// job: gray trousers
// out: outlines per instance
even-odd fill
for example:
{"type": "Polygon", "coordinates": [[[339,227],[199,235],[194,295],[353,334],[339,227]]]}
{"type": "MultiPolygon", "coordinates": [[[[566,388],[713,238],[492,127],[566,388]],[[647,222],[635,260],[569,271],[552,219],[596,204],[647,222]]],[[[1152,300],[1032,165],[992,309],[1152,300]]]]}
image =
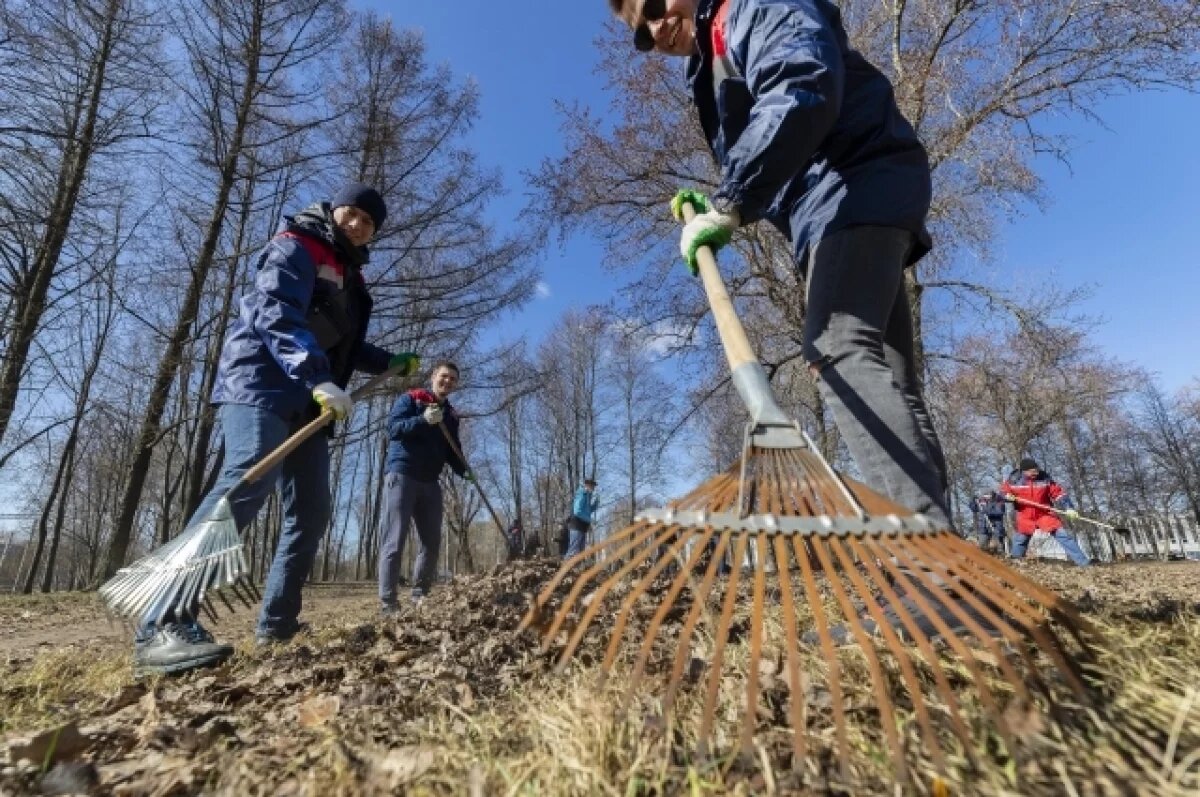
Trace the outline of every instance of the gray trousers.
{"type": "Polygon", "coordinates": [[[819,388],[866,483],[894,501],[949,526],[946,498],[946,469],[944,456],[921,392],[915,368],[912,318],[904,285],[904,267],[914,239],[909,232],[891,227],[862,226],[845,229],[825,238],[811,250],[807,265],[808,303],[804,334],[804,358],[819,374],[819,388]]]}
{"type": "Polygon", "coordinates": [[[379,598],[382,604],[395,604],[404,544],[410,524],[415,525],[418,542],[418,552],[414,566],[412,595],[416,597],[424,596],[430,590],[435,578],[440,547],[443,510],[441,486],[437,481],[425,482],[397,473],[388,473],[385,477],[384,503],[385,507],[383,532],[381,536],[378,564],[379,598]]]}

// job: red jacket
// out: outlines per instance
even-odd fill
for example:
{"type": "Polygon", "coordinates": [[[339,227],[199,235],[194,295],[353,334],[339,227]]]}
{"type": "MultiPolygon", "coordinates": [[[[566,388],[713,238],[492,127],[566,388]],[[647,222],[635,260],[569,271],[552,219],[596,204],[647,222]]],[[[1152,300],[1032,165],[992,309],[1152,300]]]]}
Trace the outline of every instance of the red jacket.
{"type": "Polygon", "coordinates": [[[1045,505],[1052,505],[1060,509],[1068,509],[1073,506],[1064,489],[1044,471],[1039,471],[1033,480],[1028,479],[1023,472],[1017,470],[1012,472],[1000,487],[1000,493],[1005,496],[1014,495],[1019,499],[1014,503],[1016,532],[1027,536],[1039,531],[1052,532],[1061,528],[1064,524],[1056,513],[1024,503],[1021,499],[1045,505]]]}

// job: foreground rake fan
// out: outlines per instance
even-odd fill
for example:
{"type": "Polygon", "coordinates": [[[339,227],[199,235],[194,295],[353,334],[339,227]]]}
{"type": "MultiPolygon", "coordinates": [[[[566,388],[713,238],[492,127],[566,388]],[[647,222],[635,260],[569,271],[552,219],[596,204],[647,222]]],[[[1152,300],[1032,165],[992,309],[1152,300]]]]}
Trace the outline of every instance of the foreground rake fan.
{"type": "MultiPolygon", "coordinates": [[[[119,617],[156,622],[167,616],[197,618],[202,609],[213,621],[218,617],[210,596],[217,595],[230,612],[234,610],[222,591],[227,590],[244,605],[253,606],[262,600],[253,583],[239,531],[232,513],[231,499],[238,490],[261,479],[300,445],[333,421],[333,412],[327,409],[295,433],[253,467],[217,502],[208,516],[191,524],[172,540],[141,559],[120,570],[98,590],[112,613],[119,617]]],[[[371,378],[351,394],[355,402],[362,399],[404,368],[397,365],[371,378]]]]}
{"type": "Polygon", "coordinates": [[[703,754],[712,739],[722,672],[737,609],[748,601],[749,658],[741,733],[742,748],[747,750],[754,734],[767,618],[782,624],[794,768],[805,760],[810,720],[803,685],[812,669],[826,669],[835,742],[844,778],[849,781],[850,744],[843,688],[855,655],[865,659],[875,705],[897,781],[909,780],[889,682],[901,686],[926,751],[940,772],[948,770],[946,734],[961,741],[956,753],[974,761],[975,747],[960,701],[964,682],[1012,756],[1018,748],[1011,708],[1035,706],[1035,692],[1053,707],[1055,686],[1063,686],[1081,702],[1090,699],[1080,663],[1090,658],[1098,636],[1069,603],[1004,565],[953,533],[834,472],[800,427],[780,410],[731,303],[710,250],[700,249],[700,271],[736,385],[751,414],[740,466],[707,482],[665,510],[643,511],[631,525],[566,562],[536,598],[521,626],[540,630],[545,652],[564,634],[560,668],[576,653],[603,605],[622,596],[600,670],[607,675],[615,664],[632,617],[646,620],[629,679],[629,694],[645,675],[657,637],[667,625],[679,629],[662,706],[670,712],[687,670],[698,625],[713,599],[719,599],[719,617],[709,619],[713,641],[698,737],[703,754]],[[727,555],[733,563],[722,592],[716,583],[727,555]],[[659,600],[652,617],[638,610],[643,598],[659,600]],[[812,630],[801,636],[801,617],[808,612],[812,630]],[[555,600],[560,586],[569,584],[565,597],[555,600]],[[1047,681],[1043,671],[1062,673],[1047,681]]]}

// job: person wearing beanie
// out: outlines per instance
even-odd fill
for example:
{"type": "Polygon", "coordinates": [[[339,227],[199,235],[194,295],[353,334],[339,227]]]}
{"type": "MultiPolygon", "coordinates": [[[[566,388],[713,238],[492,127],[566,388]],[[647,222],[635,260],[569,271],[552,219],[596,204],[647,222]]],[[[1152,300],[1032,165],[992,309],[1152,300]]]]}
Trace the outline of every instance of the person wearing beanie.
{"type": "Polygon", "coordinates": [[[1039,467],[1034,459],[1026,457],[1001,485],[999,491],[1006,501],[1013,503],[1015,511],[1015,532],[1011,540],[1010,557],[1016,559],[1023,558],[1032,535],[1039,531],[1046,532],[1055,538],[1064,549],[1070,559],[1080,566],[1090,565],[1090,560],[1080,547],[1074,536],[1064,528],[1060,515],[1075,519],[1078,515],[1064,489],[1039,467]],[[1058,512],[1042,508],[1033,504],[1056,507],[1058,512]]]}
{"type": "MultiPolygon", "coordinates": [[[[373,303],[361,271],[368,261],[367,245],[386,221],[386,204],[377,189],[353,182],[334,194],[331,201],[313,204],[289,217],[257,258],[255,280],[240,300],[237,315],[224,338],[211,403],[217,407],[225,451],[222,474],[188,523],[206,520],[219,500],[253,466],[326,408],[339,420],[348,417],[353,404],[346,387],[355,370],[375,375],[393,369],[405,377],[419,370],[419,358],[413,353],[392,354],[366,341],[373,303]]],[[[230,503],[239,530],[250,524],[279,481],[282,488],[283,526],[263,594],[255,636],[260,645],[287,641],[300,630],[301,591],[330,518],[328,435],[315,435],[296,447],[271,474],[237,491],[230,503]]],[[[134,669],[138,674],[175,673],[218,663],[232,654],[232,646],[217,644],[195,617],[182,616],[141,624],[135,637],[134,669]]]]}

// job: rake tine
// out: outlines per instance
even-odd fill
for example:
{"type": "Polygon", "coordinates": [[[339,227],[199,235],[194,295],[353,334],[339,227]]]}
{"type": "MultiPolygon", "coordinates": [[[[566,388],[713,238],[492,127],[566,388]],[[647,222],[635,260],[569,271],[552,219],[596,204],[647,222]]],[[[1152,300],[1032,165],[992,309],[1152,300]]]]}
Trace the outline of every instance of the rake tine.
{"type": "MultiPolygon", "coordinates": [[[[675,541],[646,574],[644,574],[630,591],[617,612],[615,625],[610,633],[610,642],[600,668],[603,681],[614,662],[634,605],[660,573],[676,558],[690,537],[690,533],[678,532],[675,541]]],[[[687,571],[682,566],[674,581],[686,582],[687,571]]],[[[694,560],[702,551],[695,545],[687,563],[689,567],[694,560]]],[[[664,599],[661,604],[669,609],[671,605],[670,599],[664,599]]],[[[653,637],[647,632],[646,641],[652,643],[653,637]]],[[[577,629],[576,634],[582,633],[577,629]]]]}
{"type": "Polygon", "coordinates": [[[807,739],[805,709],[805,695],[800,678],[797,621],[788,550],[782,535],[775,535],[773,539],[774,553],[780,580],[788,673],[791,722],[793,729],[793,770],[800,772],[806,753],[807,739]]]}
{"type": "Polygon", "coordinates": [[[261,594],[256,585],[251,579],[247,578],[242,580],[242,584],[248,591],[253,601],[249,604],[251,608],[261,603],[263,599],[261,594]]]}
{"type": "Polygon", "coordinates": [[[199,606],[200,612],[206,614],[209,619],[214,622],[219,622],[218,618],[212,607],[211,602],[205,600],[200,602],[199,606]]]}
{"type": "Polygon", "coordinates": [[[753,601],[750,622],[751,635],[750,644],[750,656],[746,692],[745,720],[742,727],[741,749],[746,755],[752,751],[752,740],[757,727],[757,708],[764,619],[766,560],[766,547],[764,535],[760,533],[754,535],[757,554],[757,563],[753,588],[753,601]]]}
{"type": "MultiPolygon", "coordinates": [[[[907,631],[913,638],[926,659],[935,679],[939,695],[948,704],[948,713],[955,732],[964,745],[964,751],[972,765],[978,764],[972,746],[970,731],[963,722],[961,706],[939,663],[939,658],[927,636],[921,633],[916,621],[892,586],[886,574],[881,572],[871,551],[862,550],[860,541],[851,539],[850,544],[859,549],[862,560],[907,631]]],[[[1010,730],[1000,711],[989,685],[970,650],[928,602],[920,590],[913,590],[913,600],[967,667],[985,705],[998,719],[1000,732],[1010,753],[1015,750],[1010,730]]],[[[992,638],[986,635],[980,640],[991,648],[1007,675],[1012,668],[992,638]]],[[[884,555],[879,560],[894,579],[901,575],[884,555]]]]}
{"type": "MultiPolygon", "coordinates": [[[[978,641],[992,653],[1007,681],[1011,685],[1018,700],[1032,703],[1033,699],[1025,682],[1030,678],[1036,679],[1037,666],[1024,647],[1029,635],[1012,626],[1013,621],[998,614],[990,605],[968,590],[957,590],[957,600],[947,600],[944,604],[978,641]],[[975,622],[974,618],[959,605],[958,600],[966,602],[1017,651],[1031,671],[1031,676],[1021,676],[1012,666],[1009,655],[1004,652],[993,636],[975,622]]],[[[870,546],[881,553],[879,560],[899,582],[913,587],[909,593],[918,606],[935,624],[945,639],[969,665],[975,659],[956,633],[955,635],[931,604],[926,594],[927,587],[918,583],[911,574],[912,570],[921,567],[906,544],[898,544],[886,552],[875,542],[870,546]],[[910,572],[903,572],[903,567],[908,567],[910,572]],[[896,560],[895,564],[890,560],[893,555],[896,560]]],[[[1008,728],[1000,716],[1002,732],[1008,728]]],[[[986,701],[991,694],[989,690],[983,697],[986,701]]]]}
{"type": "Polygon", "coordinates": [[[674,662],[663,704],[665,714],[670,712],[679,685],[681,681],[684,667],[690,654],[692,637],[699,618],[702,614],[718,572],[720,563],[728,549],[732,536],[732,532],[726,531],[719,536],[717,546],[703,579],[697,591],[681,632],[674,662]]]}
{"type": "MultiPolygon", "coordinates": [[[[578,597],[591,581],[607,567],[597,558],[592,560],[591,566],[577,577],[569,594],[557,611],[555,621],[548,630],[543,632],[542,653],[546,651],[578,597]]],[[[647,546],[656,533],[655,528],[652,524],[640,524],[631,528],[638,530],[638,535],[621,547],[615,553],[614,558],[635,557],[634,552],[647,546]]],[[[566,575],[569,570],[564,564],[555,575],[555,579],[560,579],[566,575]]],[[[537,601],[530,610],[531,614],[538,605],[537,601]]],[[[635,556],[645,556],[645,551],[635,556]]],[[[621,572],[629,572],[623,568],[621,572]]]]}
{"type": "MultiPolygon", "coordinates": [[[[1058,669],[1066,673],[1068,680],[1079,699],[1085,702],[1089,701],[1088,695],[1077,675],[1076,669],[1063,649],[1059,640],[1048,631],[1044,617],[1032,615],[1028,607],[1020,604],[1007,591],[1000,587],[984,573],[973,586],[984,598],[998,603],[1008,601],[1009,608],[1027,618],[1021,626],[1025,633],[1012,643],[1029,670],[1029,674],[1018,681],[1023,684],[1027,682],[1045,696],[1051,713],[1058,714],[1058,704],[1049,687],[1040,676],[1040,668],[1031,655],[1027,646],[1028,639],[1032,637],[1038,648],[1052,659],[1058,669]]],[[[970,593],[963,591],[963,598],[974,599],[970,593]]]]}
{"type": "MultiPolygon", "coordinates": [[[[579,644],[584,634],[601,607],[604,597],[629,573],[651,558],[658,546],[665,544],[668,538],[678,533],[674,528],[667,526],[655,540],[653,544],[644,548],[642,552],[632,556],[630,561],[616,573],[612,575],[597,587],[574,632],[559,659],[557,669],[561,672],[579,644]]],[[[602,568],[599,564],[587,571],[576,583],[543,641],[543,653],[547,650],[566,617],[568,608],[573,605],[582,591],[593,575],[602,568]]]]}
{"type": "Polygon", "coordinates": [[[714,719],[724,651],[728,638],[728,633],[732,616],[736,602],[737,590],[747,547],[747,538],[744,534],[738,536],[735,547],[734,564],[727,587],[721,614],[713,634],[714,638],[713,662],[707,682],[707,689],[698,744],[701,757],[708,757],[708,741],[710,737],[714,719]]]}
{"type": "MultiPolygon", "coordinates": [[[[540,610],[547,604],[554,591],[571,570],[576,562],[583,561],[585,554],[589,554],[599,549],[593,548],[583,552],[561,565],[553,577],[541,591],[536,598],[519,625],[518,630],[523,631],[527,629],[536,621],[540,614],[540,610]]],[[[626,529],[610,537],[600,544],[599,548],[606,548],[640,533],[644,539],[654,532],[650,524],[635,523],[626,529]]],[[[617,556],[622,556],[627,552],[628,548],[617,551],[617,556]]],[[[630,547],[636,547],[638,540],[634,540],[630,547]]]]}
{"type": "MultiPolygon", "coordinates": [[[[1040,649],[1049,655],[1059,669],[1064,672],[1077,696],[1083,700],[1087,699],[1088,691],[1079,676],[1073,663],[1069,662],[1058,640],[1050,636],[1044,621],[1033,618],[1022,623],[1028,634],[1032,636],[1040,649]]],[[[1026,617],[1030,616],[1030,609],[1016,598],[1013,591],[1000,588],[996,579],[994,568],[980,567],[978,561],[973,563],[964,543],[964,549],[959,550],[967,564],[980,577],[971,583],[975,590],[998,606],[1004,605],[1026,617]]],[[[919,549],[928,551],[929,542],[914,538],[913,543],[919,549]]],[[[1037,679],[1036,668],[1032,677],[1037,679]]],[[[963,591],[964,597],[969,593],[963,591]]]]}
{"type": "Polygon", "coordinates": [[[849,745],[845,715],[844,696],[841,683],[841,669],[828,624],[823,603],[816,584],[812,563],[809,558],[809,551],[815,552],[817,541],[812,539],[806,546],[801,537],[795,536],[792,541],[797,560],[801,568],[806,596],[813,613],[823,657],[830,670],[828,681],[831,693],[831,703],[835,725],[835,736],[838,744],[840,769],[843,781],[850,783],[849,760],[849,745]]]}
{"type": "MultiPolygon", "coordinates": [[[[692,550],[686,562],[673,581],[669,589],[660,602],[660,606],[647,626],[642,644],[631,675],[629,685],[622,702],[627,703],[633,693],[636,684],[641,678],[654,641],[665,618],[673,607],[680,593],[689,580],[690,573],[703,555],[710,541],[716,534],[716,529],[708,528],[692,550]]],[[[682,644],[677,650],[683,650],[682,644]]]]}
{"type": "Polygon", "coordinates": [[[235,612],[235,609],[228,599],[225,593],[225,590],[229,584],[225,584],[218,588],[214,589],[212,594],[219,598],[231,615],[235,612]]]}
{"type": "MultiPolygon", "coordinates": [[[[868,611],[884,638],[885,646],[893,655],[900,667],[903,680],[907,686],[923,741],[930,750],[939,774],[947,773],[947,762],[929,716],[921,684],[913,667],[911,656],[873,597],[869,586],[858,571],[854,562],[843,544],[834,543],[829,545],[840,562],[851,584],[865,603],[868,611]]],[[[928,643],[918,629],[914,628],[910,630],[915,639],[920,639],[928,643]]],[[[937,657],[930,657],[929,665],[937,670],[937,657]]],[[[904,608],[897,603],[894,608],[899,611],[904,608]]]]}
{"type": "Polygon", "coordinates": [[[895,712],[885,687],[884,674],[875,649],[843,587],[826,549],[827,540],[815,541],[816,552],[829,577],[830,586],[845,618],[847,624],[867,662],[878,706],[880,721],[895,767],[896,780],[900,783],[908,783],[907,765],[904,760],[894,720],[895,712]]]}

